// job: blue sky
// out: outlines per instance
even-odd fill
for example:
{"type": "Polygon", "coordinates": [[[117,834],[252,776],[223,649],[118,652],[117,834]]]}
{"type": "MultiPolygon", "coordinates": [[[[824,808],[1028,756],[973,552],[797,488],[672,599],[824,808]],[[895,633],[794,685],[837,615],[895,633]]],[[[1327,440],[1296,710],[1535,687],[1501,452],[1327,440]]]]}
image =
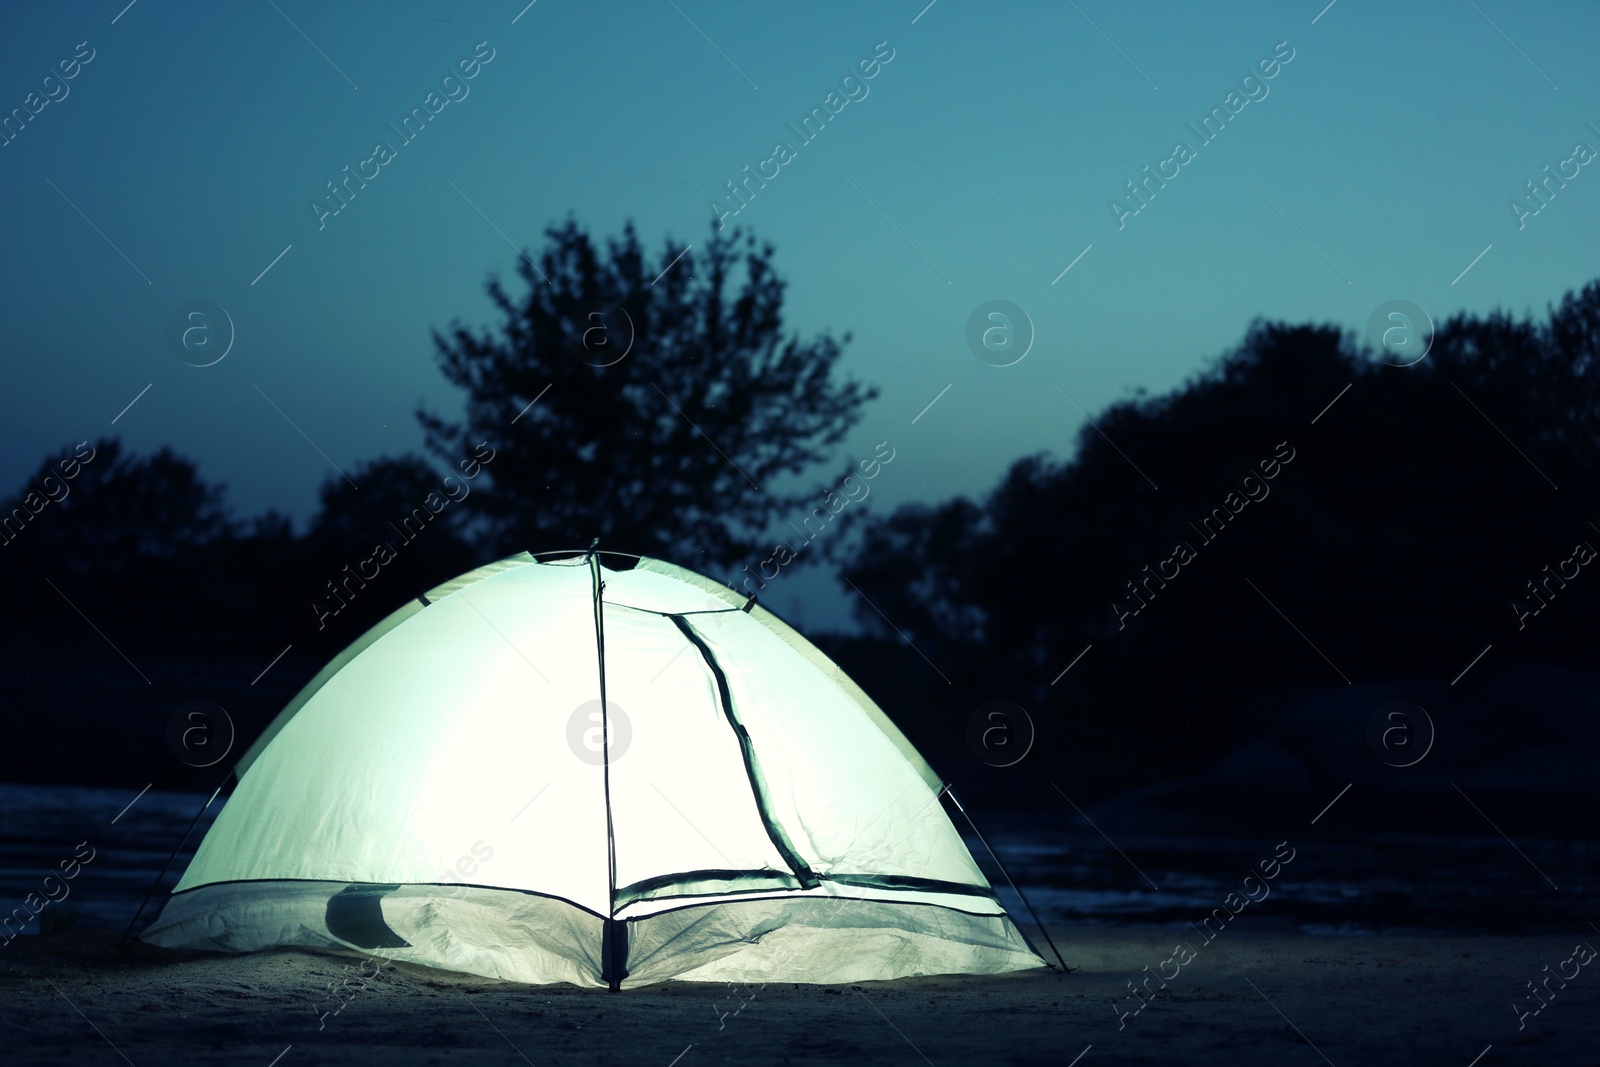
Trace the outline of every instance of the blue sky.
{"type": "MultiPolygon", "coordinates": [[[[1089,414],[1136,389],[1170,390],[1238,340],[1252,317],[1336,323],[1357,332],[1386,300],[1410,299],[1438,319],[1461,310],[1536,312],[1599,273],[1600,168],[1586,165],[1521,229],[1508,201],[1586,142],[1600,149],[1600,6],[1496,1],[1165,4],[966,2],[772,5],[650,0],[629,4],[197,2],[119,1],[0,8],[0,115],[57,94],[0,148],[6,357],[0,363],[0,486],[12,491],[48,451],[111,432],[142,452],[168,443],[227,486],[241,515],[275,507],[304,519],[331,468],[421,447],[414,407],[453,410],[457,398],[435,370],[429,328],[496,321],[482,287],[489,274],[512,275],[516,246],[539,250],[543,228],[570,215],[601,236],[632,219],[651,248],[704,240],[714,195],[784,139],[798,152],[736,220],[777,246],[791,328],[854,333],[842,368],[881,388],[840,464],[888,439],[897,452],[863,508],[983,492],[1018,455],[1069,450],[1083,419],[1062,394],[1089,414]],[[341,212],[319,222],[309,203],[379,140],[484,41],[494,58],[341,212]],[[224,307],[237,336],[225,360],[201,369],[179,361],[165,339],[169,315],[195,298],[224,307]],[[977,359],[965,340],[972,310],[997,298],[1023,308],[1036,334],[1027,358],[1004,368],[977,359]],[[817,106],[882,41],[894,56],[813,142],[802,146],[786,126],[817,106]],[[1182,139],[1196,155],[1121,229],[1109,201],[1182,139]],[[1276,49],[1293,55],[1208,145],[1189,130],[1276,49]],[[88,50],[94,56],[66,82],[44,78],[88,50]]],[[[772,602],[808,622],[834,623],[844,600],[800,576],[772,602]]]]}

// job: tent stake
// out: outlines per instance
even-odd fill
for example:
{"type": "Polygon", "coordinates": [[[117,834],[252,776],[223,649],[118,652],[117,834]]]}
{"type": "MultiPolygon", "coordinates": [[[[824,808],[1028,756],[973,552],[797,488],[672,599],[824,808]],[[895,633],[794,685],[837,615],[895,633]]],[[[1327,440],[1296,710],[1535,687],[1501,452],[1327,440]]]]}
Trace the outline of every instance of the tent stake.
{"type": "Polygon", "coordinates": [[[134,928],[146,907],[168,872],[177,855],[181,850],[201,818],[222,791],[223,785],[219,785],[205,804],[196,815],[172,852],[146,894],[119,944],[119,948],[125,948],[134,928]]]}
{"type": "Polygon", "coordinates": [[[943,786],[942,793],[949,795],[952,802],[965,818],[975,835],[991,857],[996,865],[1028,911],[1043,935],[1045,940],[1060,963],[1063,973],[1071,972],[1072,968],[1068,967],[1035,910],[1015,882],[955,794],[949,783],[943,786]]]}

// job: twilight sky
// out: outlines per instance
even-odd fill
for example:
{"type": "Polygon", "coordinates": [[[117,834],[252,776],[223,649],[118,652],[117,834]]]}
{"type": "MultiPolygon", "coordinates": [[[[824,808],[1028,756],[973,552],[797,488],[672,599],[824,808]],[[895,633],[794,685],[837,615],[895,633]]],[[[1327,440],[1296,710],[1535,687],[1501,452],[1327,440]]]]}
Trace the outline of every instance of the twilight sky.
{"type": "MultiPolygon", "coordinates": [[[[429,327],[498,322],[482,288],[569,213],[601,237],[633,219],[651,250],[705,240],[714,197],[786,142],[794,154],[736,217],[777,248],[790,328],[854,333],[842,367],[883,392],[839,456],[841,465],[887,439],[896,451],[861,508],[984,492],[1015,457],[1040,450],[1066,455],[1084,416],[1137,389],[1170,390],[1240,338],[1250,318],[1331,322],[1359,332],[1382,303],[1408,299],[1439,320],[1459,310],[1536,312],[1599,273],[1600,178],[1577,142],[1600,150],[1600,8],[1591,3],[1446,0],[1422,3],[1020,3],[964,0],[766,5],[677,0],[457,3],[101,0],[0,7],[0,198],[4,203],[5,358],[0,363],[0,491],[11,493],[48,451],[111,432],[142,453],[168,443],[226,485],[241,516],[276,507],[304,520],[332,468],[421,447],[414,407],[454,411],[457,397],[435,370],[429,327]],[[214,366],[188,366],[168,341],[168,319],[195,299],[224,308],[236,339],[214,366]],[[967,341],[969,316],[992,299],[1020,306],[1036,335],[1026,357],[977,357],[967,341]],[[1509,202],[1549,168],[1569,176],[1537,213],[1518,217],[1509,202]],[[347,165],[372,177],[336,215],[312,207],[347,165]],[[833,92],[854,96],[808,144],[789,129],[833,92]],[[432,92],[448,101],[409,144],[390,129],[432,92]],[[1124,190],[1147,166],[1166,181],[1142,207],[1124,190]],[[1228,120],[1208,143],[1194,130],[1215,106],[1228,120]],[[876,51],[882,62],[870,80],[841,82],[876,51]],[[397,147],[387,162],[366,164],[379,140],[397,147]],[[444,81],[475,56],[472,79],[444,81]]],[[[770,601],[804,625],[842,622],[842,596],[804,571],[770,601]]]]}

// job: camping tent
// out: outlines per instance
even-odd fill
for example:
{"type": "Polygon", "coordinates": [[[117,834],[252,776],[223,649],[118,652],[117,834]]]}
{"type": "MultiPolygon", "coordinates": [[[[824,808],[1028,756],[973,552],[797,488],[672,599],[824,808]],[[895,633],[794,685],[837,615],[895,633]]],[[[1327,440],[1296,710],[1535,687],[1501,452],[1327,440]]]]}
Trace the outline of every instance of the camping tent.
{"type": "Polygon", "coordinates": [[[941,782],[896,727],[829,658],[771,613],[712,580],[659,560],[592,552],[541,561],[525,553],[482,567],[418,597],[374,627],[315,676],[234,768],[232,794],[144,940],[163,946],[245,951],[284,945],[323,946],[520,982],[632,987],[667,979],[838,983],[930,973],[989,973],[1043,966],[1005,912],[940,805],[941,782]]]}

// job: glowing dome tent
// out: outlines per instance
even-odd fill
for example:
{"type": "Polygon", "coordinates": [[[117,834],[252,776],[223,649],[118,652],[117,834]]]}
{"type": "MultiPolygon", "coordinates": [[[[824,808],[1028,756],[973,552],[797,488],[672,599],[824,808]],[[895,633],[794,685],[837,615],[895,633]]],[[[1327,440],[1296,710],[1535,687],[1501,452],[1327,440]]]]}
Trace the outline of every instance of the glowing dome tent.
{"type": "Polygon", "coordinates": [[[412,601],[365,634],[307,685],[235,767],[232,793],[145,940],[162,946],[242,951],[289,945],[351,948],[381,957],[515,981],[629,987],[668,979],[837,983],[931,973],[991,973],[1042,966],[993,893],[940,805],[941,782],[895,726],[831,660],[774,615],[713,581],[662,561],[629,557],[615,570],[594,553],[541,561],[526,553],[477,569],[412,601]]]}

